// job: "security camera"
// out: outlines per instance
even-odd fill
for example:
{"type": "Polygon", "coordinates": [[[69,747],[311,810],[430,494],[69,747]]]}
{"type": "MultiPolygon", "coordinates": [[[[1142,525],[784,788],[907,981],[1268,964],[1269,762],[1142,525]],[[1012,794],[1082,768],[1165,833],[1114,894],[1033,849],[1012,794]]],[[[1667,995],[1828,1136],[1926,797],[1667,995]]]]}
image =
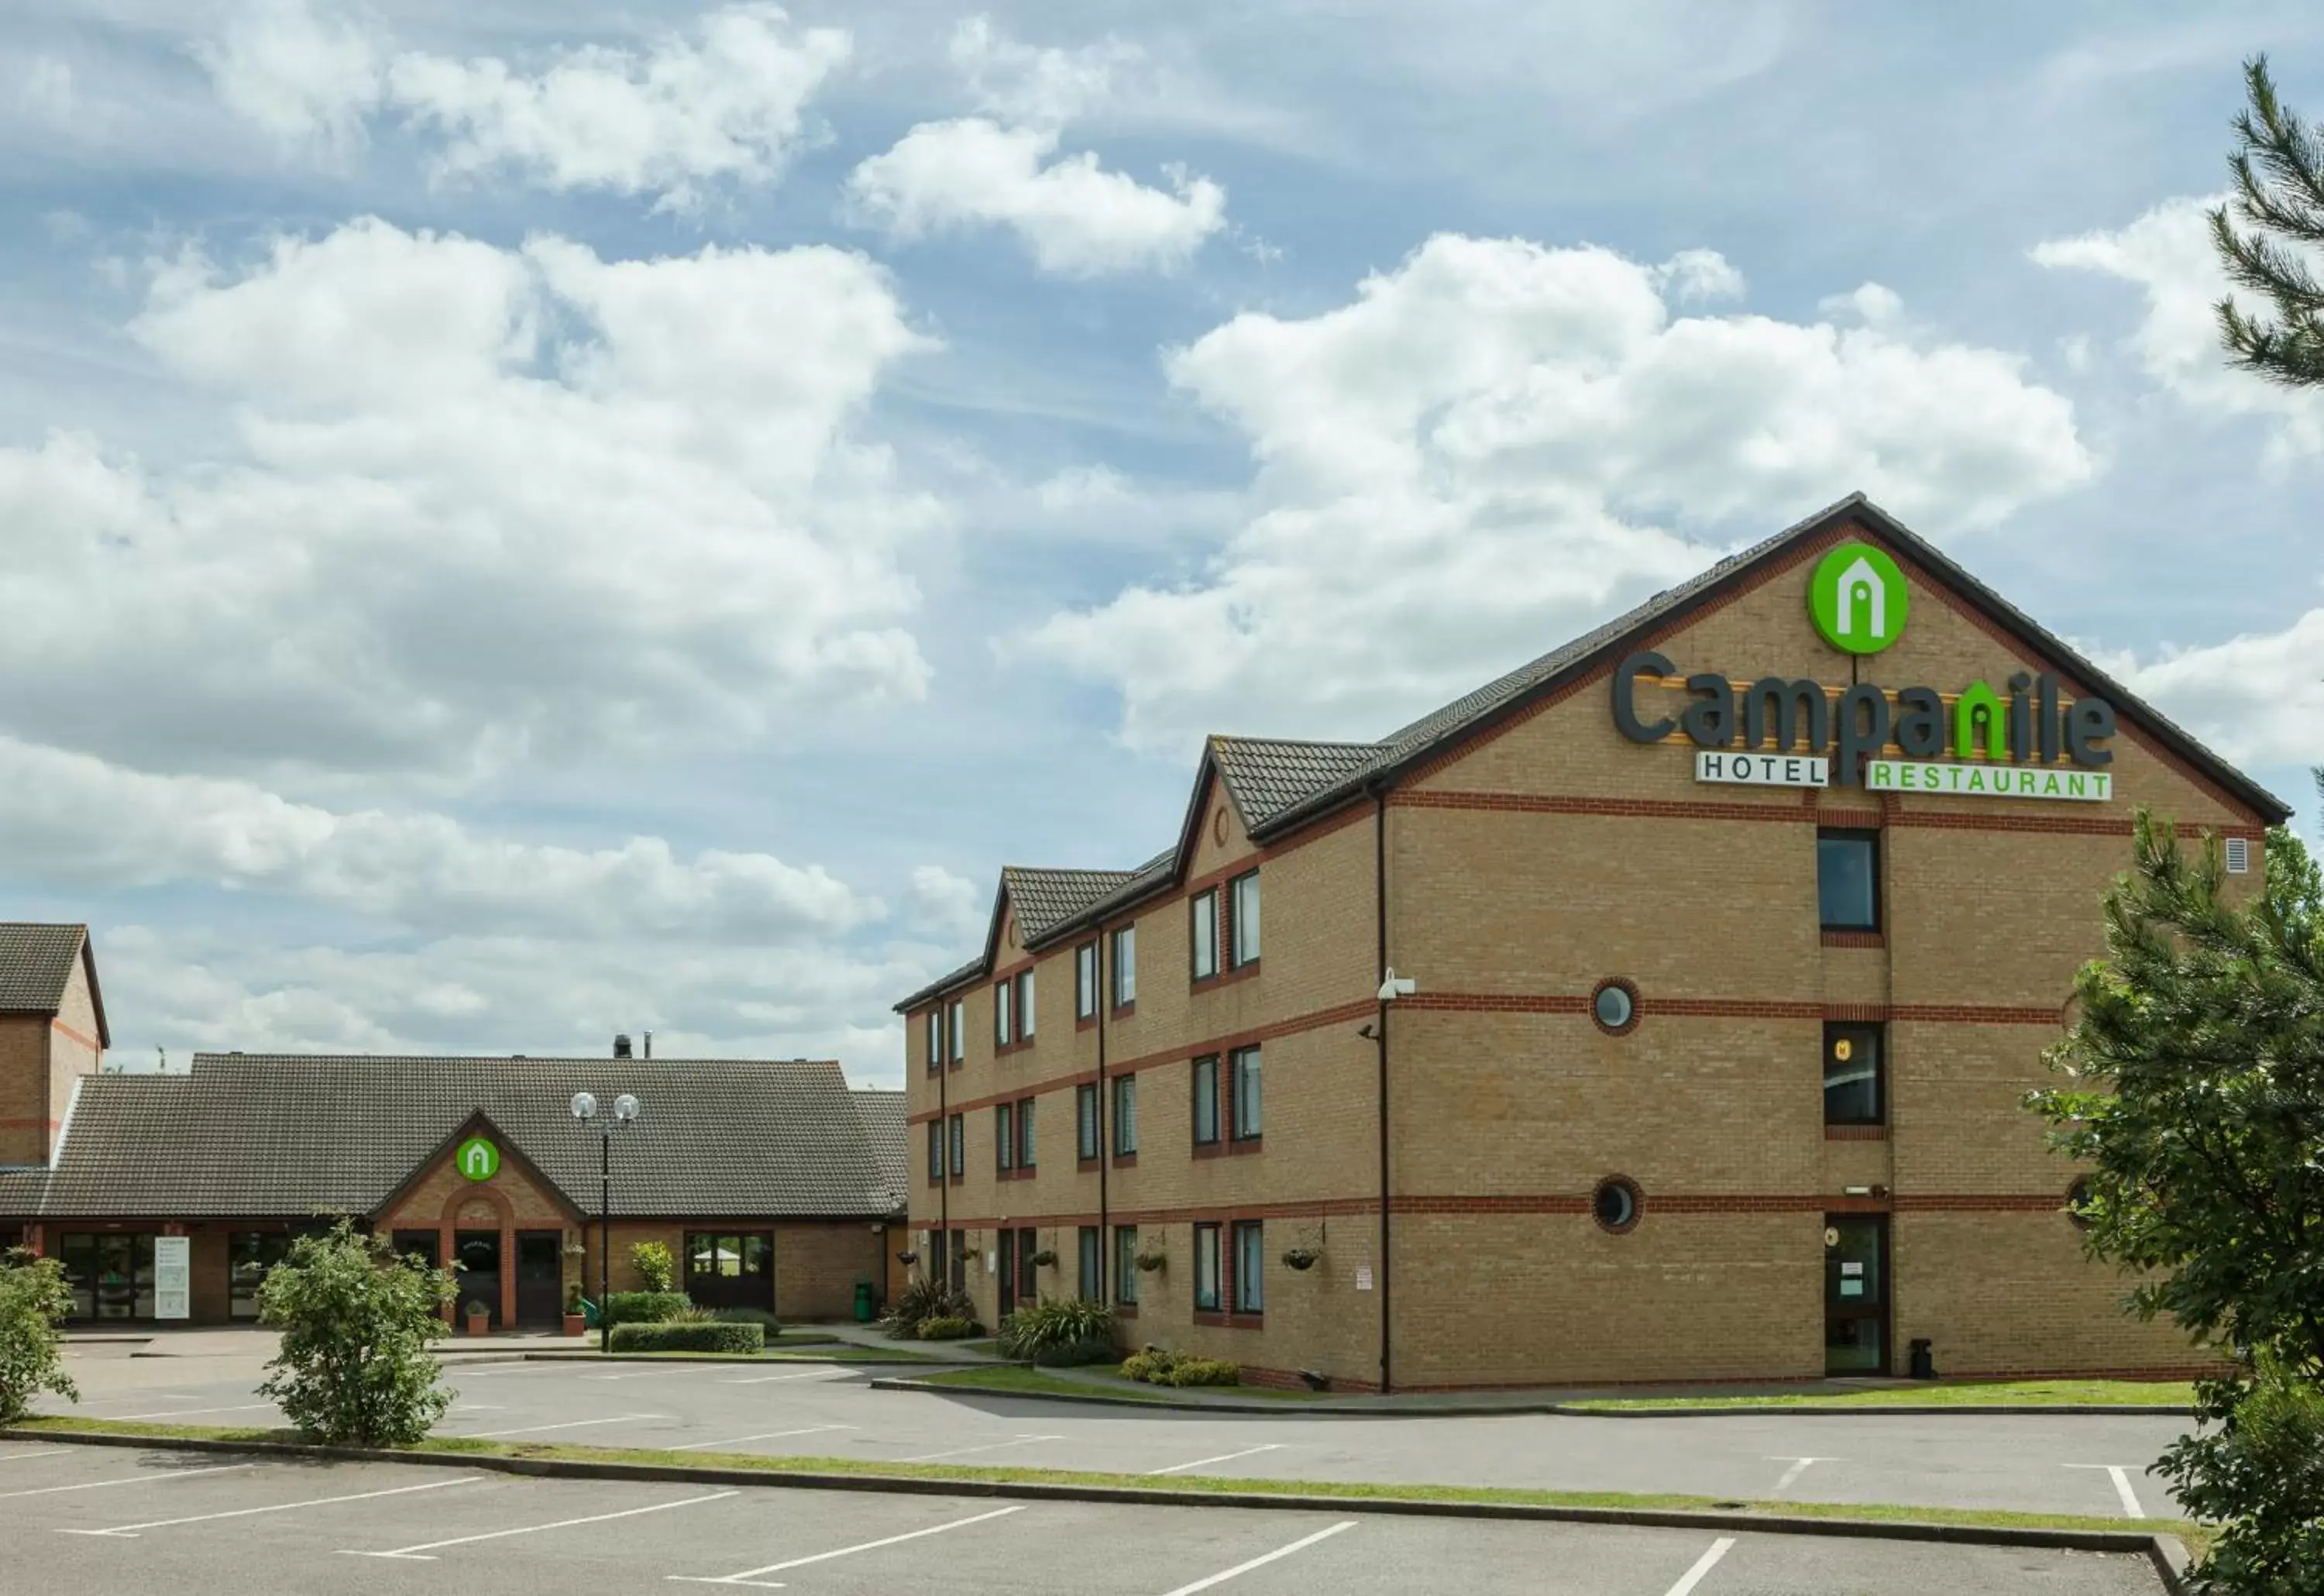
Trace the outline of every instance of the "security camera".
{"type": "Polygon", "coordinates": [[[1378,1001],[1388,1002],[1402,996],[1414,995],[1417,990],[1416,979],[1397,976],[1392,965],[1385,971],[1385,978],[1378,992],[1378,1001]]]}

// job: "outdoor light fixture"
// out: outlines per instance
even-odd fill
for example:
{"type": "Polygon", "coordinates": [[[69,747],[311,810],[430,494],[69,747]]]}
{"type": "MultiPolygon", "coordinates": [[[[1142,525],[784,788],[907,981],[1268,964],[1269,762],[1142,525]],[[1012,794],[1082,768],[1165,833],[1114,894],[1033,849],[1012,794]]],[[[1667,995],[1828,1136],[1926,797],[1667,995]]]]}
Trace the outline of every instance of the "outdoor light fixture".
{"type": "Polygon", "coordinates": [[[637,1096],[624,1092],[614,1099],[611,1122],[599,1122],[597,1098],[585,1090],[573,1095],[569,1108],[576,1120],[585,1126],[597,1125],[601,1137],[600,1297],[601,1354],[610,1352],[610,1320],[606,1306],[610,1293],[610,1149],[615,1128],[628,1129],[637,1122],[642,1108],[637,1096]]]}

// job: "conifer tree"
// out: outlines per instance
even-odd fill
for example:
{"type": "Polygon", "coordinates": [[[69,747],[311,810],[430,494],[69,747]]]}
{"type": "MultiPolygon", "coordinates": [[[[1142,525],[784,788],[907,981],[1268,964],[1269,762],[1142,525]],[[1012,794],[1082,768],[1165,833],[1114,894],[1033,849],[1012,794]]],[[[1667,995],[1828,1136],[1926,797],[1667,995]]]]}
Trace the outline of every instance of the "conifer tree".
{"type": "Polygon", "coordinates": [[[2324,383],[2324,283],[2318,279],[2319,250],[2324,250],[2324,130],[2306,124],[2279,99],[2264,54],[2246,62],[2248,104],[2232,123],[2238,144],[2229,159],[2236,192],[2209,216],[2216,246],[2232,282],[2272,305],[2272,313],[2246,311],[2228,297],[2216,307],[2223,341],[2234,364],[2282,384],[2301,387],[2324,383]]]}

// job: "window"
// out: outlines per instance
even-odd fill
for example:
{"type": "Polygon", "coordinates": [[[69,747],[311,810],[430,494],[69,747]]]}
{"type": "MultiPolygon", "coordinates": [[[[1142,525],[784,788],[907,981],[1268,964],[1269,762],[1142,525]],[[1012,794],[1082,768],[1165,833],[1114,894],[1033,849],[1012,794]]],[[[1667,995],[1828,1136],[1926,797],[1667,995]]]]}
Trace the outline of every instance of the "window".
{"type": "Polygon", "coordinates": [[[945,1171],[944,1139],[944,1126],[940,1121],[930,1121],[927,1125],[927,1176],[932,1181],[942,1180],[945,1171]]]}
{"type": "Polygon", "coordinates": [[[1035,974],[1030,968],[1016,976],[1017,993],[1016,1010],[1019,1039],[1029,1039],[1034,1036],[1036,1028],[1035,974]]]}
{"type": "Polygon", "coordinates": [[[256,1320],[260,1314],[258,1290],[271,1269],[287,1257],[292,1238],[286,1233],[237,1232],[228,1238],[229,1317],[237,1320],[256,1320]]]}
{"type": "Polygon", "coordinates": [[[1113,1153],[1118,1157],[1134,1155],[1138,1149],[1136,1110],[1137,1106],[1136,1079],[1135,1075],[1122,1075],[1113,1079],[1113,1153]]]}
{"type": "Polygon", "coordinates": [[[951,1116],[949,1135],[950,1171],[954,1179],[964,1176],[964,1115],[956,1113],[951,1116]]]}
{"type": "Polygon", "coordinates": [[[1093,942],[1078,946],[1075,951],[1075,1011],[1077,1020],[1094,1019],[1097,1013],[1099,1005],[1098,981],[1099,973],[1098,944],[1093,942]]]}
{"type": "Polygon", "coordinates": [[[1192,977],[1198,981],[1216,976],[1219,972],[1218,956],[1217,893],[1214,889],[1195,895],[1190,901],[1192,936],[1192,977]]]}
{"type": "Polygon", "coordinates": [[[964,1001],[956,998],[948,1006],[948,1024],[951,1060],[957,1064],[964,1058],[964,1001]]]}
{"type": "Polygon", "coordinates": [[[2070,1221],[2077,1229],[2088,1230],[2096,1221],[2090,1205],[2094,1195],[2091,1180],[2087,1176],[2080,1176],[2071,1182],[2067,1191],[2064,1207],[2070,1221]]]}
{"type": "Polygon", "coordinates": [[[1593,992],[1591,1010],[1594,1023],[1609,1034],[1624,1035],[1635,1026],[1637,1015],[1637,994],[1636,987],[1626,980],[1615,979],[1601,983],[1593,992]]]}
{"type": "Polygon", "coordinates": [[[1136,996],[1136,956],[1135,927],[1131,925],[1112,933],[1112,998],[1117,1008],[1133,1005],[1136,996]]]}
{"type": "Polygon", "coordinates": [[[711,1233],[688,1232],[685,1237],[685,1268],[682,1287],[694,1303],[709,1309],[748,1307],[773,1311],[773,1248],[771,1232],[711,1233]]]}
{"type": "Polygon", "coordinates": [[[1229,929],[1231,937],[1230,964],[1235,968],[1257,962],[1260,956],[1260,891],[1259,872],[1254,870],[1234,879],[1230,884],[1229,929]]]}
{"type": "Polygon", "coordinates": [[[1016,1116],[1019,1139],[1017,1163],[1020,1169],[1032,1169],[1036,1164],[1035,1120],[1035,1099],[1028,1097],[1018,1100],[1016,1116]]]}
{"type": "Polygon", "coordinates": [[[1078,1265],[1078,1296],[1084,1300],[1094,1302],[1102,1300],[1101,1232],[1096,1226],[1078,1227],[1077,1241],[1078,1265]]]}
{"type": "Polygon", "coordinates": [[[1017,1143],[1014,1104],[1001,1103],[995,1108],[995,1131],[996,1167],[1005,1173],[1015,1166],[1017,1143]]]}
{"type": "Polygon", "coordinates": [[[1828,1024],[1824,1029],[1823,1091],[1826,1125],[1877,1125],[1883,1122],[1885,1109],[1885,1068],[1883,1028],[1876,1025],[1828,1024]]]}
{"type": "Polygon", "coordinates": [[[1829,930],[1876,930],[1879,927],[1877,833],[1858,831],[1822,831],[1817,837],[1818,891],[1821,928],[1829,930]]]}
{"type": "Polygon", "coordinates": [[[1115,1301],[1121,1305],[1134,1306],[1138,1301],[1137,1280],[1138,1228],[1132,1225],[1120,1225],[1114,1228],[1115,1301]]]}
{"type": "Polygon", "coordinates": [[[1101,1141],[1099,1120],[1099,1089],[1093,1083],[1076,1087],[1077,1159],[1093,1162],[1101,1156],[1101,1141]]]}
{"type": "Polygon", "coordinates": [[[1233,1140],[1257,1140],[1262,1134],[1261,1095],[1261,1048],[1254,1046],[1235,1050],[1231,1056],[1231,1133],[1233,1140]]]}
{"type": "Polygon", "coordinates": [[[1637,1224],[1642,1204],[1640,1190],[1634,1181],[1624,1176],[1613,1176],[1600,1182],[1592,1195],[1591,1206],[1592,1216],[1600,1228],[1611,1233],[1627,1233],[1637,1224]]]}
{"type": "Polygon", "coordinates": [[[1217,1057],[1212,1056],[1195,1060],[1193,1068],[1194,1142],[1198,1146],[1216,1143],[1220,1139],[1217,1057]]]}
{"type": "Polygon", "coordinates": [[[1011,1022],[1012,983],[1005,980],[995,983],[993,988],[994,1019],[994,1042],[996,1048],[1006,1047],[1014,1038],[1011,1022]]]}
{"type": "Polygon", "coordinates": [[[1263,1312],[1264,1240],[1261,1222],[1237,1222],[1233,1227],[1234,1264],[1233,1296],[1234,1312],[1257,1315],[1263,1312]]]}
{"type": "Polygon", "coordinates": [[[943,1059],[943,1020],[941,1009],[930,1010],[927,1017],[926,1027],[926,1063],[930,1071],[940,1069],[943,1059]]]}
{"type": "Polygon", "coordinates": [[[1194,1226],[1194,1306],[1197,1311],[1218,1311],[1220,1307],[1220,1228],[1215,1222],[1194,1226]]]}

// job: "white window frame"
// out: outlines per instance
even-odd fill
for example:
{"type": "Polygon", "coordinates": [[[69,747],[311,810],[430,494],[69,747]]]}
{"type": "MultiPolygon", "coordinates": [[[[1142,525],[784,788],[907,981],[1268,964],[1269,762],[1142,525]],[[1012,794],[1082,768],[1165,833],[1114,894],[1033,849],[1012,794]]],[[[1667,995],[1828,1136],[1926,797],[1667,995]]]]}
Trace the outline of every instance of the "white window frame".
{"type": "Polygon", "coordinates": [[[1012,1029],[1014,986],[1013,980],[1003,980],[994,983],[992,987],[994,1008],[994,1039],[996,1047],[1006,1047],[1016,1038],[1012,1029]]]}
{"type": "Polygon", "coordinates": [[[1093,1019],[1097,1015],[1099,1005],[1098,981],[1100,967],[1099,943],[1093,941],[1078,946],[1075,952],[1076,1020],[1093,1019]]]}
{"type": "Polygon", "coordinates": [[[1220,973],[1218,923],[1219,896],[1217,888],[1209,888],[1189,899],[1190,926],[1190,959],[1191,979],[1197,982],[1213,978],[1220,973]]]}
{"type": "Polygon", "coordinates": [[[1137,1076],[1133,1074],[1111,1078],[1114,1092],[1112,1109],[1112,1150],[1115,1157],[1135,1156],[1137,1152],[1137,1076]]]}
{"type": "Polygon", "coordinates": [[[1259,1315],[1264,1314],[1264,1277],[1266,1252],[1263,1222],[1238,1221],[1231,1227],[1235,1262],[1232,1294],[1232,1313],[1259,1315]],[[1246,1237],[1250,1242],[1249,1259],[1244,1257],[1246,1237]]]}
{"type": "Polygon", "coordinates": [[[1136,929],[1134,924],[1116,929],[1112,934],[1113,982],[1112,1002],[1118,1008],[1133,1004],[1136,998],[1136,929]]]}
{"type": "Polygon", "coordinates": [[[1015,980],[1019,983],[1016,1001],[1017,1039],[1031,1039],[1036,1034],[1036,998],[1035,970],[1028,968],[1019,973],[1015,980]]]}
{"type": "Polygon", "coordinates": [[[1255,869],[1233,879],[1229,884],[1230,897],[1228,918],[1230,967],[1238,968],[1260,961],[1260,877],[1255,869]]]}
{"type": "Polygon", "coordinates": [[[1238,1141],[1259,1139],[1263,1134],[1263,1083],[1261,1048],[1255,1045],[1231,1050],[1228,1056],[1225,1092],[1231,1104],[1226,1114],[1231,1139],[1238,1141]],[[1257,1124],[1246,1125],[1244,1093],[1246,1072],[1250,1083],[1251,1105],[1257,1112],[1249,1117],[1257,1124]]]}
{"type": "Polygon", "coordinates": [[[955,1064],[964,1059],[964,1000],[954,998],[948,1005],[948,1027],[950,1041],[950,1060],[955,1064]]]}

